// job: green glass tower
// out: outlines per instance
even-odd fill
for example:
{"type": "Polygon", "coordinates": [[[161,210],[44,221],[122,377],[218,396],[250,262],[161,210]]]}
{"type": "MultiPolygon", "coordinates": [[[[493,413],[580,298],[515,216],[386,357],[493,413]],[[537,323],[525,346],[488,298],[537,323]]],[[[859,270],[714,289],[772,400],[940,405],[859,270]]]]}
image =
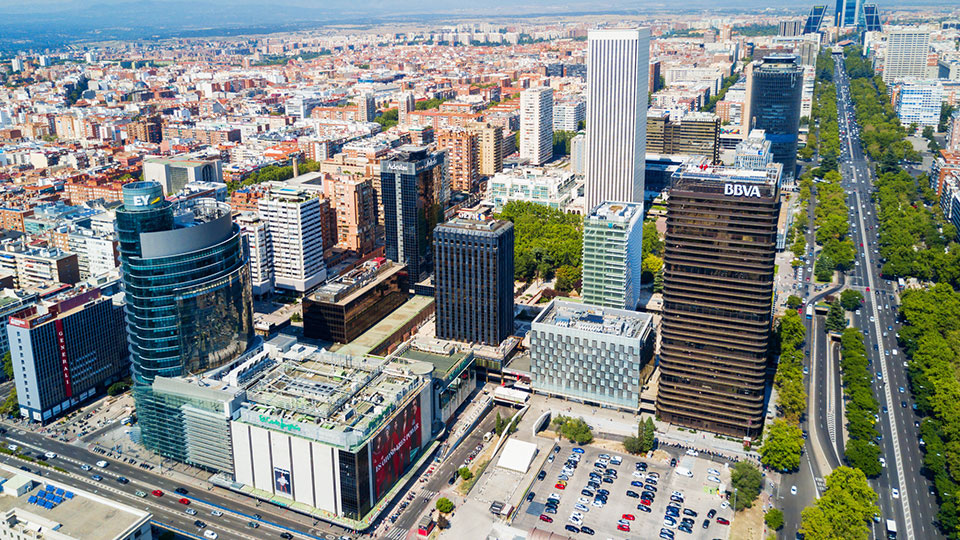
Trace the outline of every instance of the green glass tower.
{"type": "Polygon", "coordinates": [[[134,382],[134,395],[144,446],[162,455],[186,462],[184,432],[180,411],[154,398],[152,384],[157,377],[174,377],[201,373],[229,362],[243,353],[253,340],[252,301],[247,247],[238,226],[232,223],[229,205],[209,199],[198,199],[182,203],[165,200],[158,182],[134,182],[123,186],[123,206],[115,213],[126,305],[126,321],[134,382]]]}

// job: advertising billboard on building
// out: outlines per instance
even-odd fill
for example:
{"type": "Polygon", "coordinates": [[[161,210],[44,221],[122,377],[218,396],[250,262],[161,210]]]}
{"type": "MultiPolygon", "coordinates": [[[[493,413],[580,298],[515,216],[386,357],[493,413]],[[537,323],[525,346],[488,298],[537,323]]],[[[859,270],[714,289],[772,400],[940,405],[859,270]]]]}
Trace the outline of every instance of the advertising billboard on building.
{"type": "Polygon", "coordinates": [[[374,439],[371,444],[371,451],[374,486],[374,500],[379,500],[385,491],[389,489],[403,473],[417,455],[421,445],[420,397],[419,395],[393,418],[390,422],[374,439]]]}

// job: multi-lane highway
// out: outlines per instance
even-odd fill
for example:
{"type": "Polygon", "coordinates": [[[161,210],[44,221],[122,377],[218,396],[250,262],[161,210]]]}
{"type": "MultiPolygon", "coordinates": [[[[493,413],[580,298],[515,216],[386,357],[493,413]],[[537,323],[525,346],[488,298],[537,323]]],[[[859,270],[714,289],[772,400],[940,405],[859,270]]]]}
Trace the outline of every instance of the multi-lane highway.
{"type": "MultiPolygon", "coordinates": [[[[874,172],[862,149],[847,77],[842,68],[842,58],[836,57],[836,81],[841,144],[840,168],[849,208],[850,235],[856,247],[855,267],[843,277],[848,287],[861,291],[865,298],[864,305],[853,314],[853,325],[861,329],[874,376],[875,395],[881,407],[878,416],[879,443],[885,464],[881,475],[871,482],[879,494],[880,522],[874,524],[875,538],[886,538],[885,520],[892,519],[897,523],[898,538],[942,538],[934,523],[937,508],[929,480],[922,475],[923,460],[919,436],[919,417],[914,411],[907,377],[906,360],[897,345],[898,285],[881,277],[876,208],[871,198],[874,172]]],[[[788,536],[792,537],[800,523],[799,511],[821,493],[823,487],[822,478],[843,461],[843,422],[838,346],[829,344],[825,336],[822,317],[815,317],[808,322],[810,414],[806,420],[810,435],[799,474],[785,476],[784,481],[798,485],[798,497],[784,502],[788,536]]],[[[801,291],[809,304],[832,291],[815,289],[812,281],[806,282],[807,270],[801,291]]],[[[807,240],[812,245],[812,226],[807,240]]]]}

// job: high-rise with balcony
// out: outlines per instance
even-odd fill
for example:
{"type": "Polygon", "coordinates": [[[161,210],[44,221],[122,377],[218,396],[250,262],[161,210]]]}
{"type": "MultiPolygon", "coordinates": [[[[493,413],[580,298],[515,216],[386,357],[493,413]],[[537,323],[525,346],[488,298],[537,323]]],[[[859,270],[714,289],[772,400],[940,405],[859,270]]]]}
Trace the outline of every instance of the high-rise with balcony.
{"type": "Polygon", "coordinates": [[[531,165],[542,165],[551,159],[553,154],[553,89],[544,87],[540,87],[522,91],[520,97],[520,157],[528,159],[531,165]]]}
{"type": "Polygon", "coordinates": [[[115,213],[126,305],[126,321],[134,386],[134,396],[144,446],[168,457],[180,457],[184,443],[184,431],[179,414],[173,414],[154,399],[152,385],[157,378],[200,373],[227,363],[241,355],[253,340],[252,302],[247,246],[239,227],[232,222],[230,206],[210,199],[193,199],[177,205],[163,197],[163,188],[158,182],[136,182],[123,185],[123,205],[115,213]]]}
{"type": "Polygon", "coordinates": [[[590,209],[605,201],[642,202],[644,194],[644,174],[646,143],[646,120],[650,30],[646,28],[630,29],[591,30],[588,34],[587,67],[587,90],[585,208],[590,209]]]}
{"type": "Polygon", "coordinates": [[[706,166],[702,164],[689,164],[676,172],[668,201],[664,262],[664,281],[660,359],[661,375],[656,407],[659,418],[674,424],[739,437],[756,437],[761,434],[768,374],[774,288],[774,269],[778,231],[780,171],[778,163],[763,171],[706,166]]]}
{"type": "Polygon", "coordinates": [[[434,234],[436,305],[436,333],[438,338],[496,346],[513,333],[514,233],[513,225],[510,221],[456,219],[436,227],[434,234]]]}
{"type": "Polygon", "coordinates": [[[478,156],[479,138],[476,132],[462,128],[456,127],[439,131],[438,140],[438,147],[447,151],[448,171],[451,190],[469,193],[477,191],[479,179],[479,167],[478,156]]]}
{"type": "Polygon", "coordinates": [[[704,112],[684,112],[679,110],[651,109],[647,111],[647,125],[646,129],[647,141],[646,149],[647,153],[693,155],[706,156],[714,163],[719,163],[719,149],[720,117],[714,113],[704,112]]]}
{"type": "Polygon", "coordinates": [[[270,241],[272,245],[274,266],[274,284],[276,288],[291,290],[300,293],[310,290],[323,282],[327,276],[324,254],[321,201],[313,192],[297,187],[283,187],[278,185],[271,189],[269,193],[258,201],[260,217],[266,223],[270,241]]]}
{"type": "Polygon", "coordinates": [[[753,129],[762,129],[770,142],[774,161],[783,165],[783,177],[792,179],[795,175],[803,86],[803,68],[799,62],[799,57],[794,54],[777,53],[766,56],[759,65],[753,66],[748,82],[749,106],[753,129]]]}
{"type": "Polygon", "coordinates": [[[582,298],[585,303],[620,309],[635,309],[639,298],[642,255],[642,203],[604,202],[592,210],[584,220],[582,263],[582,298]]]}

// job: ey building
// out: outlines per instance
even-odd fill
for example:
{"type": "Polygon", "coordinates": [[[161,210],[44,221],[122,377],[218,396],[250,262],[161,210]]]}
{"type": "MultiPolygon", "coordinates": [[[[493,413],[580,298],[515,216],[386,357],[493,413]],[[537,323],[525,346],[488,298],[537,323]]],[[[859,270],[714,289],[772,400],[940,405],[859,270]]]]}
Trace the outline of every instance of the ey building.
{"type": "Polygon", "coordinates": [[[584,220],[582,264],[582,296],[585,303],[620,309],[635,309],[638,301],[641,275],[643,214],[642,203],[605,202],[596,207],[584,220]]]}

